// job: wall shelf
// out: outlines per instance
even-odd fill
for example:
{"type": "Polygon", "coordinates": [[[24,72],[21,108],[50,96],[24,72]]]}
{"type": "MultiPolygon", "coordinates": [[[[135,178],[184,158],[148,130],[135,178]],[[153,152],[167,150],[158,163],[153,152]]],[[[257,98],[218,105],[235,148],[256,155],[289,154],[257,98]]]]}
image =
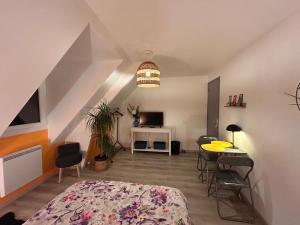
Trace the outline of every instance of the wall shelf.
{"type": "Polygon", "coordinates": [[[227,107],[240,108],[246,108],[246,103],[241,104],[243,105],[227,105],[223,107],[227,107]]]}

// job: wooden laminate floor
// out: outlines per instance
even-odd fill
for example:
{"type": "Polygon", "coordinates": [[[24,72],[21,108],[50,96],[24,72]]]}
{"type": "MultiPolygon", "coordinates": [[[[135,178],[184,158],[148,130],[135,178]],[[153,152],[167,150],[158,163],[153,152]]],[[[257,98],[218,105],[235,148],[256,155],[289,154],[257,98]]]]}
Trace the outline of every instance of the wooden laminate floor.
{"type": "MultiPolygon", "coordinates": [[[[206,184],[202,184],[198,178],[198,172],[196,168],[197,156],[197,152],[182,153],[178,156],[174,156],[170,157],[166,154],[150,153],[135,153],[132,156],[129,151],[125,152],[121,151],[114,157],[114,162],[109,169],[103,172],[96,172],[90,169],[84,169],[81,173],[81,178],[76,178],[76,170],[66,170],[63,175],[62,184],[57,183],[58,177],[54,176],[10,205],[0,211],[0,215],[8,211],[15,211],[17,218],[26,220],[38,210],[57,195],[62,192],[68,187],[79,180],[90,179],[95,179],[112,180],[130,182],[138,182],[144,184],[151,184],[175,187],[181,190],[188,199],[188,205],[189,213],[195,225],[236,225],[240,223],[221,220],[217,214],[216,201],[213,196],[208,197],[207,194],[206,184]]],[[[234,203],[231,208],[224,205],[224,213],[235,213],[235,209],[241,213],[246,212],[239,203],[234,203]]],[[[259,220],[255,224],[262,224],[259,220]]]]}

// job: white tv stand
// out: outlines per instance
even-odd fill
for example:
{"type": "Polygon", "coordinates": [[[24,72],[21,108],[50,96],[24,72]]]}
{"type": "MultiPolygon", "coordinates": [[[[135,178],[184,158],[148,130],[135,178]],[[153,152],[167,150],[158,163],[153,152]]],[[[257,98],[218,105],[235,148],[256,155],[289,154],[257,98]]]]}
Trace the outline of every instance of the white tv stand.
{"type": "Polygon", "coordinates": [[[169,153],[169,156],[171,156],[171,139],[172,135],[171,130],[170,128],[158,128],[140,127],[135,127],[131,128],[131,151],[133,155],[134,151],[147,152],[160,152],[169,153]],[[136,142],[135,135],[137,133],[146,133],[148,136],[148,140],[149,138],[150,133],[156,133],[167,134],[168,136],[168,140],[166,140],[167,144],[166,145],[167,148],[163,150],[151,148],[148,148],[148,145],[146,149],[135,149],[134,146],[135,140],[136,142]]]}

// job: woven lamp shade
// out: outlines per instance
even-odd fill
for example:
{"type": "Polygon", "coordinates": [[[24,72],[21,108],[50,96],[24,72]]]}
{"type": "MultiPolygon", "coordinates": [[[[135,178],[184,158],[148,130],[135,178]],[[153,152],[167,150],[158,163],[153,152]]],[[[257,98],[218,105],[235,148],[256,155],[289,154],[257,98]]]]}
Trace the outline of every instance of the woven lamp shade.
{"type": "Polygon", "coordinates": [[[150,61],[145,61],[147,62],[143,62],[139,67],[136,73],[137,79],[137,86],[140,87],[145,87],[149,88],[154,87],[159,87],[160,85],[160,72],[158,67],[157,66],[157,65],[150,61]]]}

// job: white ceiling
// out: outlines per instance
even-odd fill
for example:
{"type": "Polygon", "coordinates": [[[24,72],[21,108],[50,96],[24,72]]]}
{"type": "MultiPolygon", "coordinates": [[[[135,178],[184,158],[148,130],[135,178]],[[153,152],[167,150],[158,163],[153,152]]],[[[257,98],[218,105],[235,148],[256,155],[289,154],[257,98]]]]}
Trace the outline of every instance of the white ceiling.
{"type": "Polygon", "coordinates": [[[154,52],[153,60],[159,65],[163,76],[196,75],[201,75],[229,60],[235,55],[264,34],[269,31],[288,16],[295,11],[298,0],[292,0],[181,0],[86,0],[90,7],[95,13],[113,38],[132,61],[139,61],[144,60],[143,52],[148,49],[154,52]]]}

